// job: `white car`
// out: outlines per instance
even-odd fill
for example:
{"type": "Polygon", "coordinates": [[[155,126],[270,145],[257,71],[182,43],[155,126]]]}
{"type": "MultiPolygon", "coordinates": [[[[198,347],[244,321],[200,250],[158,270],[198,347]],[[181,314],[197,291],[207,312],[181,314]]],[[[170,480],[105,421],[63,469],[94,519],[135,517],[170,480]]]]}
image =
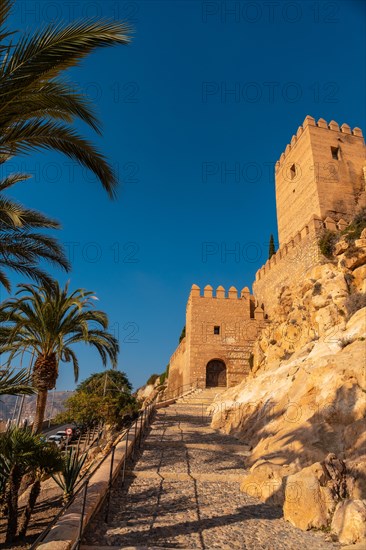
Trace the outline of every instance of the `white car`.
{"type": "Polygon", "coordinates": [[[61,438],[65,440],[69,437],[66,432],[67,431],[62,430],[63,431],[59,431],[56,433],[56,437],[57,436],[63,437],[61,438]]]}
{"type": "Polygon", "coordinates": [[[60,435],[55,434],[57,435],[52,435],[48,437],[48,441],[52,443],[55,443],[59,448],[63,442],[63,437],[60,435]]]}

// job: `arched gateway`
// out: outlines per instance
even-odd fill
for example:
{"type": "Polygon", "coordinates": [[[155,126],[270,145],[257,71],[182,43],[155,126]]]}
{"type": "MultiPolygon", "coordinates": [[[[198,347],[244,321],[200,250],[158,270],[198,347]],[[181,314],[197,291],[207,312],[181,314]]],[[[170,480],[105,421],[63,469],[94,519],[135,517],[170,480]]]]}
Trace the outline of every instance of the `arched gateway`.
{"type": "Polygon", "coordinates": [[[226,367],[225,363],[221,360],[215,359],[208,362],[206,368],[206,387],[227,387],[226,367]]]}

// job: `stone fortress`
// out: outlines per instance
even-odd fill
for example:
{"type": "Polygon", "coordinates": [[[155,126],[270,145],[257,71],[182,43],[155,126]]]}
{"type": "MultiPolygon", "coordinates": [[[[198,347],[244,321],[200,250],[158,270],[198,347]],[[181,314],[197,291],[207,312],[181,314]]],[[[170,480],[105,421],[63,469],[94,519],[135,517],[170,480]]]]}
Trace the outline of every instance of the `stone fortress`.
{"type": "Polygon", "coordinates": [[[325,230],[340,231],[344,229],[359,210],[366,206],[366,183],[365,144],[361,130],[345,124],[340,126],[332,120],[329,124],[323,119],[316,120],[308,115],[275,165],[276,202],[279,243],[279,249],[256,273],[252,296],[247,286],[238,295],[237,288],[231,287],[226,295],[225,289],[220,285],[214,294],[212,286],[207,285],[202,292],[196,284],[192,286],[186,309],[186,334],[171,358],[168,380],[168,391],[187,385],[197,383],[199,387],[232,387],[239,383],[251,370],[253,345],[260,332],[270,320],[282,289],[288,282],[302,279],[309,268],[322,262],[323,258],[318,245],[319,237],[325,230]]]}

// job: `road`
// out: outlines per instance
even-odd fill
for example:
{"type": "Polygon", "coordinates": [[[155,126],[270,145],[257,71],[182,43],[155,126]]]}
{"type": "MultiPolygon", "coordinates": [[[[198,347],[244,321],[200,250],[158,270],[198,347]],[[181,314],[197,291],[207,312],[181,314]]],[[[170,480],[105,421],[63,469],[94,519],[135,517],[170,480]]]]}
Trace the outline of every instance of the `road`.
{"type": "Polygon", "coordinates": [[[74,427],[73,426],[72,424],[66,424],[58,426],[55,428],[50,429],[48,428],[44,429],[42,433],[48,436],[49,438],[51,435],[55,435],[58,431],[62,431],[65,430],[70,427],[74,427]]]}

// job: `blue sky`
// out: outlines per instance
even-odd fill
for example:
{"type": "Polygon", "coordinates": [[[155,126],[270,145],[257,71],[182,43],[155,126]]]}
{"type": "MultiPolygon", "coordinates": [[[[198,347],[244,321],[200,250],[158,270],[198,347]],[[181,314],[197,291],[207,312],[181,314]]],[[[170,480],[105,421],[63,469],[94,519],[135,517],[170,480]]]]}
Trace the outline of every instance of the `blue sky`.
{"type": "MultiPolygon", "coordinates": [[[[185,306],[191,285],[251,286],[256,271],[267,259],[269,233],[276,233],[273,165],[307,114],[365,128],[365,7],[361,1],[230,2],[189,0],[159,1],[31,1],[17,1],[11,21],[13,28],[31,29],[42,24],[95,16],[130,19],[135,29],[131,46],[99,50],[68,76],[94,101],[103,125],[103,137],[94,136],[90,130],[78,123],[78,128],[95,141],[117,169],[121,182],[117,201],[111,202],[92,176],[58,154],[45,152],[11,160],[7,170],[22,169],[35,175],[31,181],[18,185],[11,196],[60,220],[64,228],[58,235],[69,251],[74,266],[70,275],[52,271],[61,283],[71,278],[71,286],[95,290],[100,300],[99,306],[109,314],[111,325],[121,341],[120,368],[126,372],[136,388],[152,373],[164,371],[185,321],[185,306]]],[[[82,378],[103,368],[97,355],[84,347],[78,348],[82,378]]],[[[65,364],[61,367],[57,390],[74,388],[72,368],[65,364]]]]}

